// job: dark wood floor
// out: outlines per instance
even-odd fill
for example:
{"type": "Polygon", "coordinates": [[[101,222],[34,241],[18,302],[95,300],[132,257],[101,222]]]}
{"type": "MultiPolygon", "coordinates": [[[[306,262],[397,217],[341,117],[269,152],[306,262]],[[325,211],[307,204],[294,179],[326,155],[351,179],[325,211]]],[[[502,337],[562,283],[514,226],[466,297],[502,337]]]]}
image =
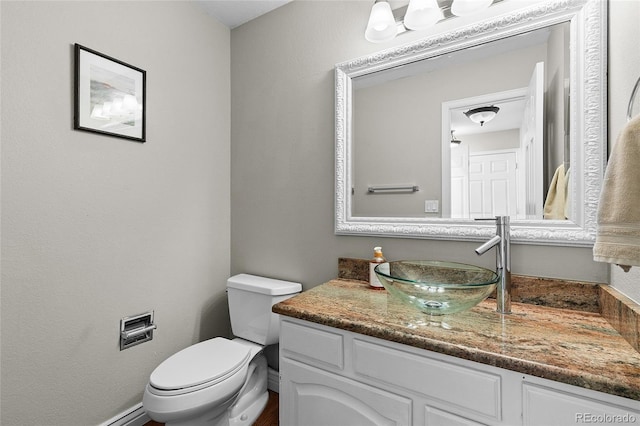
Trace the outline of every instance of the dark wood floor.
{"type": "MultiPolygon", "coordinates": [[[[266,407],[254,424],[254,426],[279,426],[279,397],[278,393],[269,390],[269,399],[266,407]]],[[[164,426],[164,424],[153,421],[151,421],[147,423],[146,422],[145,426],[164,426]]]]}
{"type": "Polygon", "coordinates": [[[254,424],[254,426],[279,426],[279,394],[270,390],[269,391],[269,399],[267,405],[264,410],[254,424]]]}

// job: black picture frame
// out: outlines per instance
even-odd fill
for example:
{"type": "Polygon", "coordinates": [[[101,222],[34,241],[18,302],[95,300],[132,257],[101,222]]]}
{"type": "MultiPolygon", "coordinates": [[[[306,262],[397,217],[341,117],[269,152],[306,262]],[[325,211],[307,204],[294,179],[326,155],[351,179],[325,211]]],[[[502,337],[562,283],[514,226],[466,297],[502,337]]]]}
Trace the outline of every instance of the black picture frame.
{"type": "Polygon", "coordinates": [[[122,138],[144,143],[146,139],[146,71],[76,43],[74,47],[75,58],[74,119],[74,129],[122,138]]]}

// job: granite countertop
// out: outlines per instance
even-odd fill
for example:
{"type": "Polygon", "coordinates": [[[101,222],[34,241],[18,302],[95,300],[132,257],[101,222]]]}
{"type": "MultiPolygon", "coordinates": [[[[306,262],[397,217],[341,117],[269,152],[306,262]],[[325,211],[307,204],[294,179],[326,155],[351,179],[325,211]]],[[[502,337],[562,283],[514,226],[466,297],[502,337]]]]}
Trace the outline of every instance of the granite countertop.
{"type": "Polygon", "coordinates": [[[429,317],[410,306],[403,304],[383,290],[371,290],[366,282],[346,279],[336,279],[274,305],[273,312],[332,327],[404,344],[514,371],[628,398],[640,401],[640,354],[598,313],[546,307],[522,303],[513,303],[511,315],[500,315],[495,312],[495,300],[488,299],[466,312],[441,317],[441,322],[430,322],[429,317]]]}

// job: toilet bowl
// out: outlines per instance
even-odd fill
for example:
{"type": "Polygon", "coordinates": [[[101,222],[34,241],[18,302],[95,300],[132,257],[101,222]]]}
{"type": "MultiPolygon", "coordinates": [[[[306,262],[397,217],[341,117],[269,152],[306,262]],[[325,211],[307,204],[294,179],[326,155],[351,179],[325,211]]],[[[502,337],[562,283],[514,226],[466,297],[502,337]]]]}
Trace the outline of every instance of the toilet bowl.
{"type": "Polygon", "coordinates": [[[279,317],[271,312],[271,306],[300,292],[301,284],[241,274],[229,279],[227,285],[232,331],[237,337],[232,340],[218,337],[188,347],[173,355],[160,364],[152,373],[143,395],[143,406],[150,418],[167,426],[240,426],[251,425],[265,408],[268,398],[267,383],[268,370],[267,359],[263,352],[264,345],[277,343],[279,332],[279,317]]]}

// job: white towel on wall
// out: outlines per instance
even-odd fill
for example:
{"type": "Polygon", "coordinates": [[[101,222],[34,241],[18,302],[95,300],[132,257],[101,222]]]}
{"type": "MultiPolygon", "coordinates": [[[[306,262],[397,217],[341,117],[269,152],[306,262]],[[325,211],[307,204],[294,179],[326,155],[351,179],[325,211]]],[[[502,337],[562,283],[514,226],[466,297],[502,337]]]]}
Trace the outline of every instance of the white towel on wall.
{"type": "Polygon", "coordinates": [[[625,126],[612,150],[608,165],[606,170],[598,208],[596,241],[593,250],[594,261],[605,262],[619,265],[627,272],[631,266],[640,266],[640,115],[634,118],[625,126]]]}

